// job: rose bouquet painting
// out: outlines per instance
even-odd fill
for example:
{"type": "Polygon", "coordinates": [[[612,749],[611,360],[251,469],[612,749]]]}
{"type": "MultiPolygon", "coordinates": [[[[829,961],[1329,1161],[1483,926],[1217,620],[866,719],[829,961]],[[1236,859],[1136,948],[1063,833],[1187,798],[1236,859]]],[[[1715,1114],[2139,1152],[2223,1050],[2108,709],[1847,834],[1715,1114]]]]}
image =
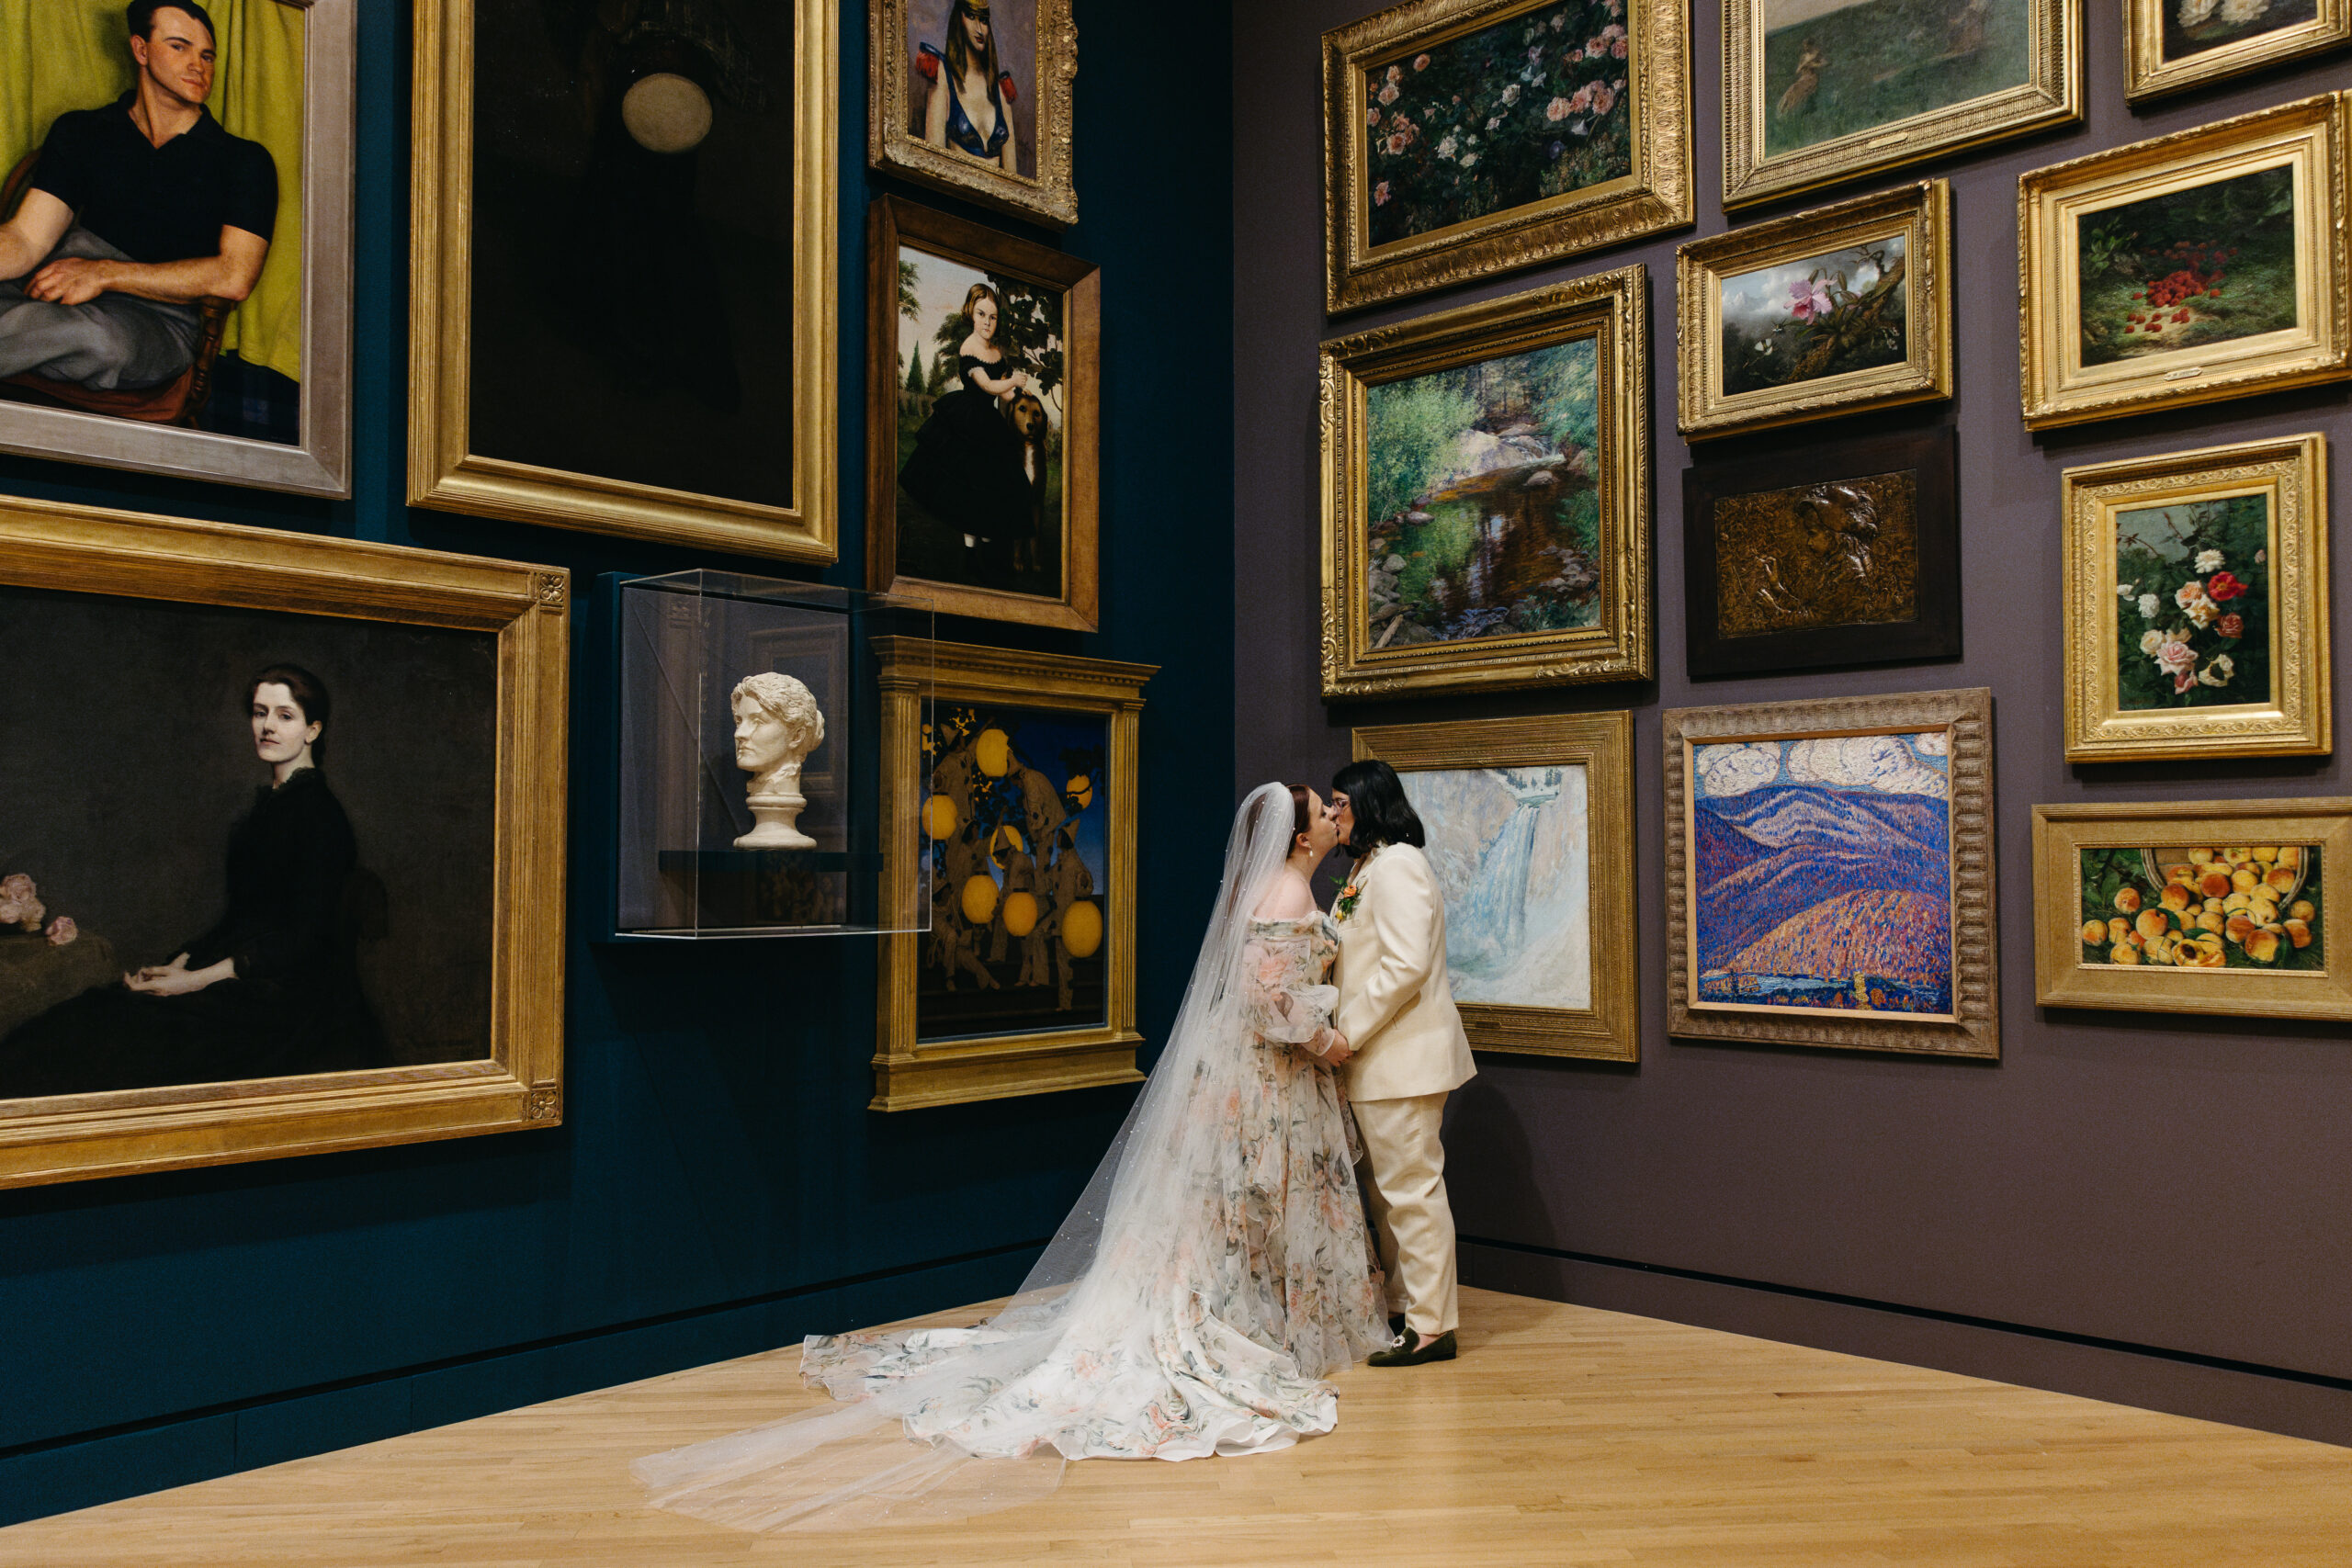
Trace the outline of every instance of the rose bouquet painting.
{"type": "Polygon", "coordinates": [[[2256,493],[2222,499],[2117,512],[2115,515],[2119,651],[2116,694],[2121,709],[2137,710],[2260,704],[2272,701],[2269,496],[2256,493]]]}
{"type": "Polygon", "coordinates": [[[1629,44],[1624,0],[1560,0],[1372,69],[1367,77],[1365,185],[1370,243],[1376,247],[1627,176],[1634,171],[1634,107],[1627,95],[1629,44]]]}
{"type": "Polygon", "coordinates": [[[2082,963],[2089,965],[2167,965],[2191,969],[2262,968],[2317,972],[2324,969],[2319,847],[2312,845],[2087,847],[2080,849],[2082,963]]]}
{"type": "Polygon", "coordinates": [[[2088,213],[2078,220],[2079,333],[2081,363],[2087,367],[2159,353],[2228,343],[2297,326],[2297,308],[2293,169],[2284,164],[2088,213]]]}
{"type": "Polygon", "coordinates": [[[1898,233],[1884,240],[1724,277],[1721,286],[1723,391],[1726,395],[1775,389],[1858,370],[1904,363],[1906,357],[1905,237],[1898,233]]]}

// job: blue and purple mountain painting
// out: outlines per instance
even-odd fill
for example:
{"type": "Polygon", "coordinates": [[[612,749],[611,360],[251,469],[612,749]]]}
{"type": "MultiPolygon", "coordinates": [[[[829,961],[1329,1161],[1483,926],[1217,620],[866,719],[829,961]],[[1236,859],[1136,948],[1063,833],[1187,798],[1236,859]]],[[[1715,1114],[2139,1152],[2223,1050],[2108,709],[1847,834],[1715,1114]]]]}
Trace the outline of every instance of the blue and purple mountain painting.
{"type": "Polygon", "coordinates": [[[1694,747],[1690,888],[1701,1001],[1948,1014],[1951,995],[1949,809],[1942,734],[1694,747]]]}

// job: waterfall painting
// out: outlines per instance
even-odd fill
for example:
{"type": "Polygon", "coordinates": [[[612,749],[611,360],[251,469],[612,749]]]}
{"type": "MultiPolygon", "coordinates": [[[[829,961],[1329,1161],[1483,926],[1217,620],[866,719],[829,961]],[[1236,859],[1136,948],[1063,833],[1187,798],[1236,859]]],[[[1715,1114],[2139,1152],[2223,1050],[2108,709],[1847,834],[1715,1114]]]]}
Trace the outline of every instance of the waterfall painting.
{"type": "Polygon", "coordinates": [[[1990,831],[1989,694],[1980,689],[1676,710],[1667,713],[1668,1028],[1673,1034],[1976,1055],[1997,1055],[1990,831]]]}
{"type": "Polygon", "coordinates": [[[1578,766],[1414,771],[1400,774],[1408,797],[1429,833],[1427,853],[1442,888],[1446,906],[1448,964],[1456,1002],[1583,1010],[1591,1001],[1590,829],[1586,770],[1578,766]]]}
{"type": "Polygon", "coordinates": [[[1633,820],[1632,716],[1626,711],[1359,728],[1352,732],[1356,758],[1378,758],[1395,768],[1427,835],[1424,850],[1444,897],[1447,964],[1453,995],[1473,1049],[1630,1062],[1639,1059],[1639,1018],[1633,820]]]}

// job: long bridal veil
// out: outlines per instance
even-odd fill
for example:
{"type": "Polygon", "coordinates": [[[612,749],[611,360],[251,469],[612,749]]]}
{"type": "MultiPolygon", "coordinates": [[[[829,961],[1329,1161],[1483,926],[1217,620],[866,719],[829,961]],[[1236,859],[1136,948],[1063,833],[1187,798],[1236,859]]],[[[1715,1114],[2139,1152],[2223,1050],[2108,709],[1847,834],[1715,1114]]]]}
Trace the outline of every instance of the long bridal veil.
{"type": "Polygon", "coordinates": [[[744,1529],[833,1529],[959,1517],[1029,1502],[1057,1485],[1065,1456],[1136,1454],[1180,1458],[1281,1447],[1335,1420],[1333,1394],[1286,1356],[1249,1341],[1199,1305],[1218,1296],[1216,1272],[1234,1267],[1214,1192],[1219,1162],[1231,1162],[1230,1131],[1211,1111],[1239,1089],[1243,949],[1251,913],[1290,851],[1293,806],[1286,785],[1263,784],[1243,801],[1228,837],[1220,888],[1176,1022],[1158,1063],[1084,1192],[1006,1308],[979,1326],[808,1340],[803,1376],[846,1402],[638,1461],[632,1469],[656,1506],[744,1529]],[[1276,1388],[1284,1398],[1219,1398],[1216,1369],[1246,1364],[1251,1388],[1276,1388]]]}

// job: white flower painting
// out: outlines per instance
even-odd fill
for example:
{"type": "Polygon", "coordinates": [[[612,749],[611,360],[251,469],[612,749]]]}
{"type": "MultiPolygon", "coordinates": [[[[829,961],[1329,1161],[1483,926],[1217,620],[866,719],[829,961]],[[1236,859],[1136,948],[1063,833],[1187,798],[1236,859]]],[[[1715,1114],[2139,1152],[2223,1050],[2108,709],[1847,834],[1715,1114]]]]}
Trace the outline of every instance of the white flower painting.
{"type": "Polygon", "coordinates": [[[1449,976],[1457,1002],[1579,1010],[1592,1007],[1591,849],[1588,771],[1579,765],[1516,768],[1410,771],[1399,776],[1428,832],[1426,852],[1445,897],[1449,976]]]}

